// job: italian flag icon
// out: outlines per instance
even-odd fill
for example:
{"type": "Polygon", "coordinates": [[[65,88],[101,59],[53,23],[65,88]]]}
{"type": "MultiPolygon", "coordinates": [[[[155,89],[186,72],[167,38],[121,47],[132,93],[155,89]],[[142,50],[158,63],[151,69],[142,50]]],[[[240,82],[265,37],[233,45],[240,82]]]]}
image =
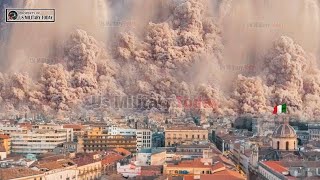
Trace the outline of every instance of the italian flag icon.
{"type": "Polygon", "coordinates": [[[286,113],[287,112],[287,108],[286,104],[281,104],[283,105],[278,105],[274,107],[273,115],[274,114],[286,113]]]}

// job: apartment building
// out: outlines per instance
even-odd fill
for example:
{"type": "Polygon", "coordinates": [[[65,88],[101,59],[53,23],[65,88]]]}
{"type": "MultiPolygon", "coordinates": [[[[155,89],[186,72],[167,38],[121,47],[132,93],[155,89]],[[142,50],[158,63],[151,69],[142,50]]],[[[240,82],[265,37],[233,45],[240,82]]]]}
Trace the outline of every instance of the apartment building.
{"type": "Polygon", "coordinates": [[[82,145],[84,152],[85,152],[106,151],[111,149],[118,148],[123,148],[128,150],[133,153],[136,152],[137,145],[137,141],[136,136],[132,135],[110,135],[103,132],[102,129],[98,128],[93,128],[92,130],[88,131],[86,135],[84,135],[80,141],[81,143],[82,141],[82,145]]]}
{"type": "Polygon", "coordinates": [[[161,148],[152,148],[148,149],[143,149],[139,152],[138,152],[136,157],[137,163],[137,165],[141,166],[156,165],[162,165],[165,163],[166,159],[166,150],[161,148]]]}
{"type": "Polygon", "coordinates": [[[179,144],[186,143],[188,144],[193,142],[196,141],[208,141],[208,130],[200,127],[174,127],[170,128],[166,128],[165,131],[165,145],[168,146],[174,146],[179,144]]]}
{"type": "Polygon", "coordinates": [[[98,154],[92,153],[94,154],[77,154],[77,156],[73,159],[71,160],[77,164],[77,175],[78,175],[76,179],[79,180],[93,180],[100,179],[100,178],[102,175],[102,169],[101,156],[98,154]]]}
{"type": "Polygon", "coordinates": [[[28,131],[28,128],[26,127],[20,127],[18,124],[17,126],[13,125],[0,125],[0,132],[1,134],[10,135],[12,133],[24,133],[28,131]]]}
{"type": "Polygon", "coordinates": [[[114,126],[110,126],[112,127],[108,127],[108,134],[111,135],[136,135],[136,130],[138,129],[125,128],[114,126]]]}
{"type": "Polygon", "coordinates": [[[77,170],[77,164],[76,164],[72,161],[68,159],[58,159],[60,160],[44,161],[45,162],[39,161],[37,162],[32,165],[30,169],[35,170],[39,172],[43,172],[45,176],[45,177],[41,179],[49,180],[59,180],[57,179],[66,180],[76,180],[77,178],[78,171],[77,170]]]}
{"type": "Polygon", "coordinates": [[[64,143],[59,145],[55,148],[54,148],[53,152],[56,154],[60,154],[77,153],[82,152],[80,147],[78,143],[76,142],[66,142],[64,143]]]}
{"type": "MultiPolygon", "coordinates": [[[[225,166],[222,162],[218,162],[213,164],[207,162],[203,162],[200,157],[199,159],[189,160],[185,160],[178,163],[169,163],[164,165],[163,175],[164,174],[172,176],[183,176],[187,175],[189,176],[193,176],[192,180],[193,179],[203,179],[199,177],[202,175],[209,175],[213,174],[217,172],[226,170],[225,166]]],[[[217,179],[215,178],[207,178],[210,179],[217,179]]],[[[228,179],[227,176],[226,179],[228,179]]]]}
{"type": "Polygon", "coordinates": [[[320,173],[320,162],[318,161],[310,161],[300,160],[288,161],[282,160],[284,161],[261,161],[260,160],[258,169],[259,175],[259,179],[277,180],[290,179],[319,179],[320,173]]]}
{"type": "Polygon", "coordinates": [[[40,154],[48,152],[52,152],[54,148],[61,144],[65,142],[67,142],[68,136],[68,135],[65,131],[61,131],[49,129],[35,129],[24,132],[11,133],[11,152],[13,153],[26,154],[31,153],[36,154],[40,154]]]}
{"type": "Polygon", "coordinates": [[[312,124],[309,124],[308,127],[309,136],[309,140],[320,140],[320,124],[315,124],[316,123],[312,124]]]}
{"type": "Polygon", "coordinates": [[[140,129],[122,128],[121,128],[113,126],[108,128],[108,134],[111,135],[115,135],[132,136],[136,136],[137,140],[137,146],[136,151],[138,152],[142,149],[147,148],[151,148],[152,146],[152,134],[151,130],[147,129],[140,129]]]}
{"type": "Polygon", "coordinates": [[[137,146],[137,152],[138,152],[142,151],[140,150],[146,148],[151,148],[152,146],[152,134],[151,130],[147,129],[138,129],[136,130],[137,146]]]}
{"type": "Polygon", "coordinates": [[[74,135],[73,128],[71,128],[65,127],[61,125],[51,124],[40,124],[38,125],[34,125],[33,124],[32,129],[49,130],[56,130],[58,132],[62,132],[66,133],[67,138],[67,142],[73,142],[74,138],[74,135]]]}
{"type": "Polygon", "coordinates": [[[64,123],[63,128],[67,129],[65,128],[69,128],[73,129],[73,140],[74,142],[78,142],[78,137],[79,137],[83,136],[85,131],[84,130],[84,126],[83,126],[79,124],[65,124],[64,123]]]}

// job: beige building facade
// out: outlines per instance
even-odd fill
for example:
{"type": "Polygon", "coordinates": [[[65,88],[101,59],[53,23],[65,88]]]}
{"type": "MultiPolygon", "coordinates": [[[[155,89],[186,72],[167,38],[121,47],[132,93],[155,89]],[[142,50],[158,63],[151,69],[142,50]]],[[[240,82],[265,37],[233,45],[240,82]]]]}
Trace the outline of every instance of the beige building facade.
{"type": "Polygon", "coordinates": [[[169,128],[165,129],[165,146],[173,146],[178,144],[187,143],[191,143],[195,141],[208,141],[208,131],[209,130],[198,127],[171,127],[173,128],[169,128]]]}

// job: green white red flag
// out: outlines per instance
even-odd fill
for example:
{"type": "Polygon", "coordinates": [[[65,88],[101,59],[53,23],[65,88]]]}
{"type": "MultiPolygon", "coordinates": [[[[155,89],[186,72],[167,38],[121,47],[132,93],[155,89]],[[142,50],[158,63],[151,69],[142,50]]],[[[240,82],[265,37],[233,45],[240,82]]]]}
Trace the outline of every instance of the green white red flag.
{"type": "Polygon", "coordinates": [[[286,104],[281,104],[283,105],[278,105],[274,107],[274,109],[273,114],[277,114],[286,113],[287,112],[287,108],[286,104]]]}

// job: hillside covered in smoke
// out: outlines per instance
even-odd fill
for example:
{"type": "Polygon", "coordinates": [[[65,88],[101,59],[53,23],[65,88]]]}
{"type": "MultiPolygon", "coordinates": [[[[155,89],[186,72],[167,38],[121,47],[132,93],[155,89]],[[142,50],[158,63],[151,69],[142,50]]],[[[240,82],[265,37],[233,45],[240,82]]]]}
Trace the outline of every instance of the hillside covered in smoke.
{"type": "MultiPolygon", "coordinates": [[[[221,67],[232,62],[228,62],[226,57],[227,49],[224,22],[230,12],[231,1],[222,1],[217,7],[216,13],[210,13],[210,3],[204,0],[183,0],[169,1],[166,5],[158,8],[170,9],[163,16],[160,21],[151,21],[144,26],[142,32],[126,31],[119,32],[114,41],[104,43],[96,39],[87,31],[83,29],[74,29],[63,41],[56,43],[59,48],[59,62],[53,63],[42,63],[36,71],[38,76],[30,76],[26,73],[14,73],[8,72],[0,73],[0,111],[5,114],[43,113],[56,114],[89,110],[98,111],[113,111],[112,106],[106,107],[100,106],[95,108],[93,100],[98,97],[111,100],[117,97],[131,97],[144,96],[139,103],[149,104],[156,101],[156,106],[139,109],[146,112],[155,111],[167,112],[180,115],[189,112],[200,114],[223,116],[246,114],[265,115],[271,114],[274,106],[279,104],[286,103],[290,115],[308,119],[314,119],[320,117],[320,72],[317,66],[316,56],[306,51],[292,38],[285,34],[280,35],[273,39],[266,52],[252,62],[257,71],[235,73],[229,68],[227,72],[221,73],[221,67]],[[185,107],[185,99],[193,100],[197,98],[201,99],[198,106],[190,108],[185,107]],[[224,87],[224,83],[231,84],[228,88],[224,87]]],[[[237,56],[232,56],[232,61],[236,62],[237,56]]]]}

